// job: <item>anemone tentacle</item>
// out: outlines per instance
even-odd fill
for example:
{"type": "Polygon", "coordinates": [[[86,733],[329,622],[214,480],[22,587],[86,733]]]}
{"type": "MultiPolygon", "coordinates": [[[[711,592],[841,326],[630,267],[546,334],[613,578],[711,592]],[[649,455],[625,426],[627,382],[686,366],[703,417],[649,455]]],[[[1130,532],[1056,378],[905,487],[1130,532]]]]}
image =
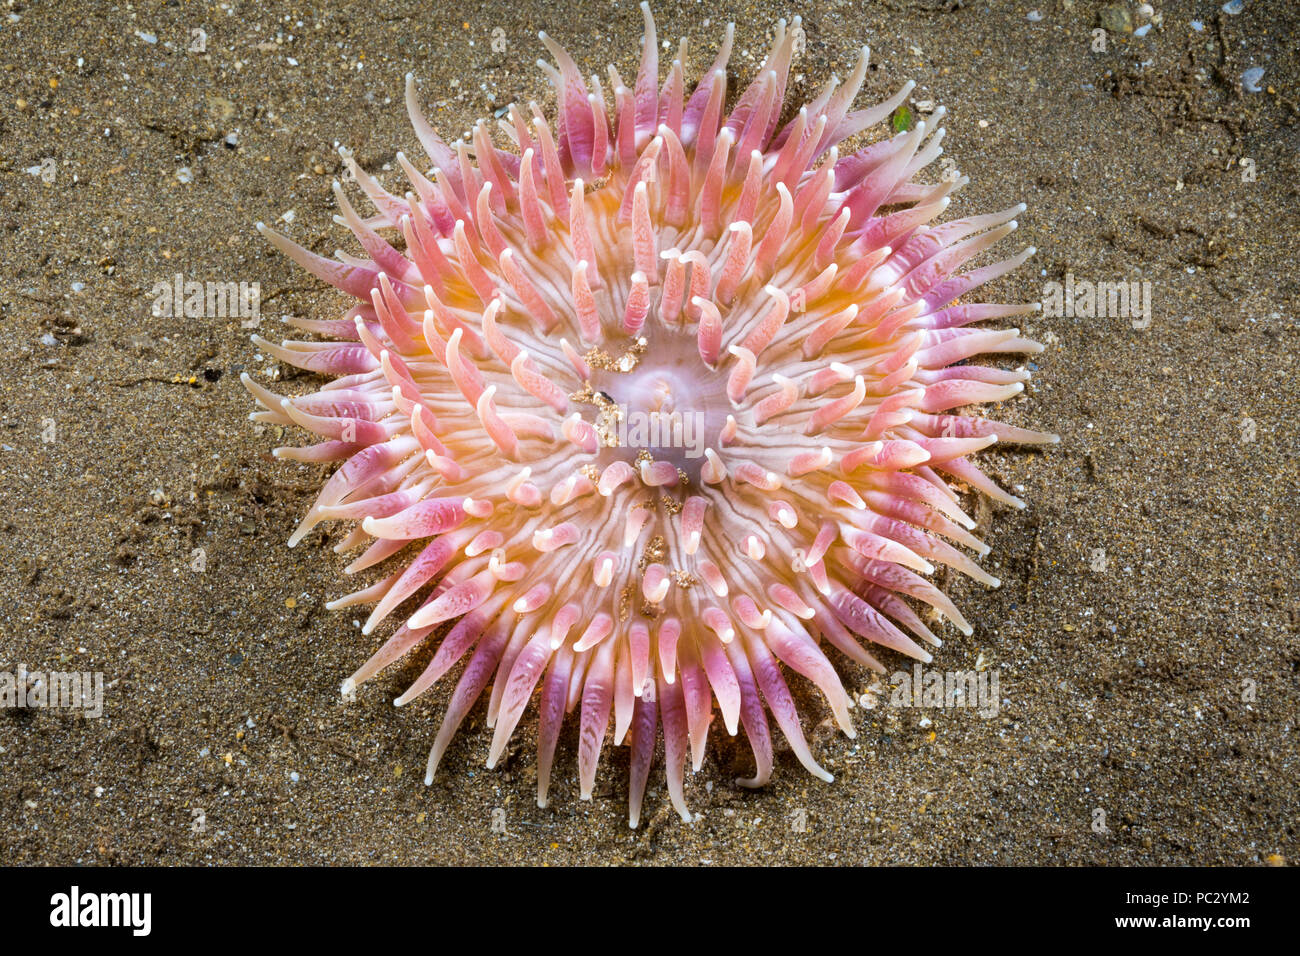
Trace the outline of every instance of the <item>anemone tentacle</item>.
{"type": "Polygon", "coordinates": [[[284,399],[243,375],[263,422],[304,427],[322,441],[275,452],[294,461],[342,461],[290,539],[293,546],[324,521],[353,523],[338,549],[363,548],[349,574],[393,561],[389,574],[329,606],[374,605],[362,631],[404,620],[343,688],[351,690],[440,634],[430,665],[396,703],[406,704],[458,667],[461,673],[429,758],[427,783],[467,712],[488,688],[489,766],[496,762],[535,698],[539,724],[538,805],[546,805],[559,727],[567,714],[577,719],[579,794],[591,798],[604,739],[631,747],[630,825],[638,823],[658,729],[664,734],[669,799],[685,821],[684,763],[700,768],[714,713],[753,747],[756,787],[773,773],[772,717],[801,764],[826,780],[803,736],[785,674],[798,673],[822,691],[840,729],[852,737],[851,701],[824,647],[883,673],[870,644],[928,663],[937,619],[970,633],[971,625],[927,576],[941,563],[991,587],[999,584],[966,553],[988,554],[951,483],[960,482],[1012,507],[1024,507],[973,464],[972,455],[994,443],[1045,444],[1057,437],[961,413],[962,407],[1005,401],[1023,391],[1029,372],[966,364],[977,355],[1035,354],[1042,346],[985,322],[1030,313],[1032,306],[966,302],[971,291],[1021,265],[1034,250],[979,268],[967,265],[1014,230],[1023,207],[936,224],[964,178],[928,183],[916,178],[942,151],[941,115],[841,156],[840,143],[885,121],[913,89],[910,82],[875,108],[851,108],[866,74],[867,49],[845,85],[830,84],[783,126],[780,121],[800,21],[782,22],[757,76],[724,114],[731,27],[713,64],[686,95],[684,42],[661,83],[654,23],[647,5],[641,69],[628,87],[611,66],[608,87],[583,78],[567,52],[543,33],[560,115],[512,106],[501,127],[511,149],[498,148],[481,121],[468,142],[445,143],[421,113],[413,77],[407,76],[406,107],[431,166],[425,173],[399,153],[411,189],[399,198],[340,152],[376,212],[364,220],[335,184],[342,216],[366,255],[325,260],[258,224],[271,243],[310,272],[358,300],[340,321],[295,322],[330,341],[254,342],[275,359],[333,379],[313,394],[284,399]]]}

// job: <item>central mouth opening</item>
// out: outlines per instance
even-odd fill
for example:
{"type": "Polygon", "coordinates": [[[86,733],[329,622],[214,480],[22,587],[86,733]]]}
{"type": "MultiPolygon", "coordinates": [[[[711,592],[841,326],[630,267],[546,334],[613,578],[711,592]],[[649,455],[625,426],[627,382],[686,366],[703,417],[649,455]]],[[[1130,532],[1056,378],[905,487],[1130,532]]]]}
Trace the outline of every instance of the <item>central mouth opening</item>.
{"type": "Polygon", "coordinates": [[[731,411],[722,376],[701,361],[692,335],[660,334],[651,340],[633,368],[626,372],[605,370],[594,384],[602,399],[597,411],[597,427],[610,454],[635,465],[647,455],[655,461],[669,462],[696,483],[705,460],[705,448],[717,448],[719,436],[731,411]]]}

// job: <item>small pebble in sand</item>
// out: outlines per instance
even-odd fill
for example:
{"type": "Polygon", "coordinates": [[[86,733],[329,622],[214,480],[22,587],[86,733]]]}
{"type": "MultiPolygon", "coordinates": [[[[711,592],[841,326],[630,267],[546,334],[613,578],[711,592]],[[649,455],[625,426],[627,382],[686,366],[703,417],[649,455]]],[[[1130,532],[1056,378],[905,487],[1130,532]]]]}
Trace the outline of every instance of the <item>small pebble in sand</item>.
{"type": "Polygon", "coordinates": [[[1102,7],[1098,12],[1098,22],[1101,27],[1113,33],[1131,33],[1133,29],[1132,15],[1127,5],[1122,3],[1115,3],[1102,7]]]}
{"type": "Polygon", "coordinates": [[[1259,84],[1263,77],[1265,72],[1263,68],[1257,67],[1253,67],[1244,71],[1242,75],[1242,83],[1243,87],[1247,92],[1254,93],[1261,93],[1262,89],[1259,84]]]}
{"type": "Polygon", "coordinates": [[[47,184],[55,181],[57,174],[57,162],[52,158],[48,157],[43,159],[39,164],[26,168],[25,171],[30,175],[38,177],[47,184]]]}

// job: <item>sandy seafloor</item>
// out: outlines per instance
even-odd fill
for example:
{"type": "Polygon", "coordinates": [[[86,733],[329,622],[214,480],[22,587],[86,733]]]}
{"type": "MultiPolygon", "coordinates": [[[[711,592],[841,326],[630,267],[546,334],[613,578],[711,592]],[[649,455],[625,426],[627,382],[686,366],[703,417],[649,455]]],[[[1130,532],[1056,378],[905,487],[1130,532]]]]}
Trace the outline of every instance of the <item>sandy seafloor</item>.
{"type": "MultiPolygon", "coordinates": [[[[846,76],[861,43],[874,50],[863,105],[915,78],[915,97],[949,107],[947,153],[970,178],[951,214],[1030,204],[1006,250],[1037,245],[1033,264],[981,291],[991,300],[1037,300],[1053,278],[1152,282],[1152,321],[1030,317],[1023,329],[1045,343],[1031,388],[1000,415],[1063,436],[1047,453],[1005,450],[983,457],[990,473],[1029,500],[1028,510],[980,509],[999,591],[954,578],[948,586],[976,627],[970,638],[949,627],[935,667],[997,669],[1003,705],[992,720],[967,710],[855,709],[856,741],[834,732],[818,695],[799,689],[807,733],[835,784],[818,783],[782,748],[773,785],[753,793],[731,783],[750,768],[747,746],[715,727],[703,771],[687,777],[693,825],[671,812],[657,763],[639,831],[626,827],[626,750],[607,745],[593,802],[577,801],[573,726],[565,729],[550,809],[535,808],[532,715],[504,767],[487,772],[482,705],[456,739],[432,788],[420,780],[450,683],[402,711],[390,706],[430,653],[340,700],[338,685],[378,644],[323,603],[347,591],[329,536],[283,545],[326,470],[273,460],[277,429],[255,427],[238,373],[274,374],[236,318],[153,318],[150,288],[168,278],[262,283],[262,333],[278,340],[281,314],[334,318],[345,300],[273,253],[252,228],[262,218],[325,255],[351,238],[331,222],[338,141],[396,190],[396,150],[420,155],[402,106],[402,76],[414,70],[432,119],[450,138],[508,101],[547,97],[536,31],[546,27],[593,73],[613,55],[625,77],[634,73],[641,18],[633,2],[507,3],[172,3],[8,3],[0,20],[0,669],[102,671],[108,685],[101,719],[55,709],[0,712],[0,862],[27,864],[337,864],[514,862],[534,864],[1271,864],[1300,859],[1297,543],[1297,175],[1300,13],[1288,0],[1249,0],[1235,17],[1208,0],[1156,3],[1163,22],[1141,37],[1112,34],[1105,53],[1092,50],[1096,0],[656,3],[661,38],[690,37],[693,69],[711,59],[726,20],[738,21],[735,68],[748,80],[780,15],[802,14],[808,39],[792,91],[808,97],[832,69],[846,76]],[[1262,66],[1261,93],[1242,90],[1242,71],[1262,66]],[[207,32],[206,54],[186,52],[197,27],[207,32]],[[27,171],[51,159],[54,182],[27,171]],[[493,808],[505,809],[506,832],[492,830],[493,808]]],[[[865,673],[839,661],[855,695],[871,683],[865,673]]]]}

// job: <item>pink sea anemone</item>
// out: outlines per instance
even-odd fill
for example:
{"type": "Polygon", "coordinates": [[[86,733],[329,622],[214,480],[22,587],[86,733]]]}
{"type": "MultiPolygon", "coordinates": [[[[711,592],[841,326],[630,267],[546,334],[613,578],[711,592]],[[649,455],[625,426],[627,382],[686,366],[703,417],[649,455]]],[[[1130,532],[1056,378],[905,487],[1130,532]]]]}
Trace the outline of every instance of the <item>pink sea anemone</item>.
{"type": "Polygon", "coordinates": [[[306,428],[324,441],[275,453],[302,462],[342,461],[289,541],[294,546],[322,521],[352,522],[336,551],[367,547],[346,570],[350,575],[389,561],[389,574],[329,606],[372,605],[366,635],[396,612],[406,619],[343,687],[347,693],[437,634],[442,637],[425,671],[395,703],[408,703],[465,660],[428,762],[428,783],[459,725],[490,684],[491,768],[536,696],[539,805],[545,805],[562,720],[577,710],[580,796],[590,798],[612,715],[614,744],[630,744],[629,822],[636,825],[661,727],[670,800],[685,820],[684,760],[699,769],[715,710],[729,735],[743,728],[757,766],[743,786],[763,785],[773,772],[772,717],[800,763],[827,781],[805,740],[786,675],[794,671],[821,690],[840,729],[853,737],[852,703],[824,649],[881,672],[863,640],[926,662],[941,618],[970,634],[964,616],[926,576],[941,562],[991,587],[999,584],[958,547],[986,554],[950,480],[1021,508],[968,458],[994,442],[1047,443],[1056,437],[950,411],[1015,397],[1030,373],[958,363],[979,354],[1036,353],[1042,346],[982,322],[1031,312],[1032,306],[958,302],[962,296],[1019,266],[1032,252],[963,272],[963,265],[1014,230],[1021,207],[934,225],[963,179],[917,179],[941,151],[940,113],[844,156],[836,145],[883,123],[909,97],[911,82],[872,109],[850,108],[866,74],[867,51],[843,86],[833,81],[786,123],[779,121],[799,24],[781,24],[758,76],[725,113],[729,27],[716,60],[688,94],[685,40],[661,84],[655,27],[646,4],[641,69],[630,88],[611,66],[608,86],[584,80],[570,56],[546,35],[559,118],[512,107],[501,127],[514,149],[498,149],[482,121],[467,142],[447,146],[424,119],[408,76],[406,106],[432,171],[397,155],[413,191],[395,197],[343,153],[350,173],[379,212],[364,219],[336,185],[339,207],[368,258],[323,259],[258,224],[273,244],[305,268],[360,301],[341,320],[290,320],[329,341],[254,342],[275,359],[334,379],[312,394],[284,399],[243,376],[263,409],[254,420],[306,428]]]}

